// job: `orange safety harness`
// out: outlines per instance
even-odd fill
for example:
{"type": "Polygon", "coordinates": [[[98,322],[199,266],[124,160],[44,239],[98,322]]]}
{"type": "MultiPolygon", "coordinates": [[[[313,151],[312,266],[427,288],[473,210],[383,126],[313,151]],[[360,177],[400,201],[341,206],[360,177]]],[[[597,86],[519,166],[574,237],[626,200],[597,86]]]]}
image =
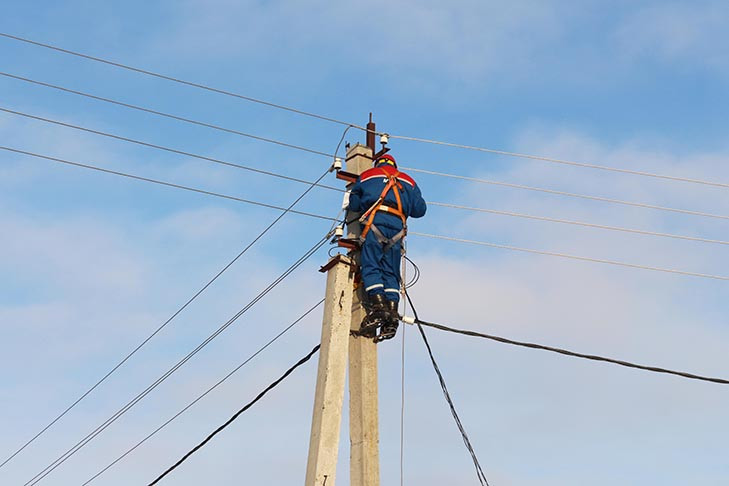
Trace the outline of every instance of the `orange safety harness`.
{"type": "Polygon", "coordinates": [[[397,171],[391,175],[387,175],[388,181],[377,201],[361,216],[359,220],[360,224],[364,224],[360,237],[360,241],[364,242],[366,237],[370,230],[375,234],[376,238],[384,247],[385,252],[406,235],[407,231],[406,217],[403,211],[400,190],[402,190],[402,185],[397,178],[401,172],[397,171]],[[402,220],[403,228],[401,231],[391,238],[385,237],[382,233],[373,223],[375,216],[379,210],[380,211],[398,216],[402,220]],[[391,207],[384,204],[386,195],[392,190],[394,193],[397,206],[396,208],[391,207]]]}

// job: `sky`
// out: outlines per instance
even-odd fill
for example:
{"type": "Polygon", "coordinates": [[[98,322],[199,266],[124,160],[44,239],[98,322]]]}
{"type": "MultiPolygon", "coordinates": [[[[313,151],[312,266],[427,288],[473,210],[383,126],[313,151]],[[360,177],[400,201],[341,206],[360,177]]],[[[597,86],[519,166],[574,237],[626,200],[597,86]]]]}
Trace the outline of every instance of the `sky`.
{"type": "MultiPolygon", "coordinates": [[[[210,0],[101,2],[4,1],[0,31],[363,126],[371,111],[378,129],[386,133],[729,184],[729,37],[725,36],[729,4],[719,1],[435,1],[363,2],[210,0]]],[[[282,212],[0,150],[0,314],[3,348],[0,358],[0,463],[75,401],[186,302],[282,212]]],[[[429,329],[425,330],[485,474],[493,486],[729,485],[729,391],[725,386],[634,370],[429,329]]],[[[450,326],[640,363],[728,379],[729,303],[726,281],[448,241],[410,234],[406,249],[422,275],[410,291],[420,318],[450,326]]],[[[410,171],[430,205],[426,217],[409,222],[411,231],[543,251],[723,277],[729,276],[728,187],[638,176],[391,138],[390,148],[402,167],[470,177],[460,180],[410,171]],[[444,207],[433,202],[720,241],[708,242],[624,232],[444,207]],[[477,182],[473,178],[704,213],[715,217],[672,212],[477,182]]],[[[112,376],[0,470],[0,484],[23,485],[120,408],[240,310],[327,233],[332,221],[288,213],[200,296],[112,376]]],[[[182,85],[0,37],[0,71],[330,154],[340,141],[364,143],[363,132],[340,125],[182,85]]],[[[326,245],[158,388],[38,484],[77,485],[87,481],[250,356],[324,296],[325,276],[316,270],[328,260],[326,245]]],[[[396,339],[378,344],[381,484],[400,483],[400,412],[404,406],[403,484],[424,486],[479,484],[417,331],[402,325],[396,339]]],[[[98,101],[0,75],[0,107],[313,182],[330,167],[331,158],[98,101]]],[[[166,479],[168,485],[301,484],[304,478],[316,374],[316,359],[304,365],[166,479]]],[[[1,146],[284,207],[300,196],[308,186],[0,111],[1,146]]],[[[320,340],[321,312],[319,308],[167,427],[94,480],[91,484],[147,484],[308,352],[320,340]]],[[[296,204],[297,210],[337,217],[342,194],[317,187],[296,204]]],[[[349,484],[348,416],[345,407],[336,484],[349,484]]],[[[342,187],[330,173],[322,183],[342,187]]]]}

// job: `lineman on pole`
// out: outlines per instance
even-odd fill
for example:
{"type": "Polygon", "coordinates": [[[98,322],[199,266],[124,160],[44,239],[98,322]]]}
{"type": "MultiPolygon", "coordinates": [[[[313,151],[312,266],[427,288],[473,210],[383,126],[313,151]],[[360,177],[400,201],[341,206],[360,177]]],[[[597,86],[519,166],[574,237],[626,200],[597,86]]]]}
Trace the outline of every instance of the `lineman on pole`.
{"type": "Polygon", "coordinates": [[[379,341],[395,337],[399,322],[398,305],[400,294],[400,263],[403,250],[402,243],[407,231],[407,217],[419,218],[426,214],[426,204],[418,187],[413,179],[405,173],[398,171],[395,159],[387,153],[375,160],[374,167],[363,172],[356,181],[349,198],[349,210],[361,213],[360,221],[362,228],[360,239],[361,243],[361,278],[369,301],[368,312],[360,328],[360,333],[379,341]],[[377,336],[377,327],[381,330],[377,336]]]}

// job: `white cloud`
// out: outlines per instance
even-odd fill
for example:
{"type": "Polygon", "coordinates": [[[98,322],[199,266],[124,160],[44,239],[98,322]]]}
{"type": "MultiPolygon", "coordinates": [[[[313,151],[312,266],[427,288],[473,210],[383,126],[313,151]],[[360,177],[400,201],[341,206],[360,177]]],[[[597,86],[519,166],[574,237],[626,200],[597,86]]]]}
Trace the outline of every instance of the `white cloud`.
{"type": "Polygon", "coordinates": [[[352,48],[359,45],[357,58],[371,69],[376,68],[393,80],[399,77],[426,79],[428,73],[457,79],[482,78],[504,70],[505,66],[524,68],[530,65],[534,57],[545,53],[545,46],[559,39],[565,22],[575,14],[575,10],[567,5],[549,5],[529,0],[509,3],[466,1],[453,8],[452,4],[413,1],[364,3],[353,1],[332,3],[317,1],[305,5],[298,2],[280,2],[273,4],[221,0],[214,3],[191,0],[185,3],[178,18],[178,27],[159,43],[161,49],[228,57],[235,56],[240,60],[264,57],[276,58],[296,52],[318,53],[318,59],[307,54],[306,61],[313,70],[325,69],[323,61],[337,60],[344,68],[352,59],[352,48]]]}
{"type": "Polygon", "coordinates": [[[617,30],[615,37],[623,53],[638,60],[650,59],[668,63],[679,63],[685,66],[702,66],[724,73],[729,72],[729,42],[724,34],[727,19],[729,19],[729,5],[721,1],[707,0],[698,2],[667,2],[637,10],[625,18],[617,30]]]}

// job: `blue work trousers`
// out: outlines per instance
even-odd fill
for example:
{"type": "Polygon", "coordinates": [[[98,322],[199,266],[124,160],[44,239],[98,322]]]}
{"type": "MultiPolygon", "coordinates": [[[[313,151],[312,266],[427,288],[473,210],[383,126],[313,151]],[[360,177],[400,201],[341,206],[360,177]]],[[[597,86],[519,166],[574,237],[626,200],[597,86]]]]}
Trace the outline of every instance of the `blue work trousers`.
{"type": "MultiPolygon", "coordinates": [[[[373,231],[369,231],[361,248],[361,275],[364,288],[368,295],[380,294],[384,293],[387,300],[399,302],[400,282],[400,270],[402,239],[398,240],[388,251],[384,252],[384,245],[378,241],[373,231]]],[[[378,226],[384,237],[391,238],[401,230],[378,226]]]]}

